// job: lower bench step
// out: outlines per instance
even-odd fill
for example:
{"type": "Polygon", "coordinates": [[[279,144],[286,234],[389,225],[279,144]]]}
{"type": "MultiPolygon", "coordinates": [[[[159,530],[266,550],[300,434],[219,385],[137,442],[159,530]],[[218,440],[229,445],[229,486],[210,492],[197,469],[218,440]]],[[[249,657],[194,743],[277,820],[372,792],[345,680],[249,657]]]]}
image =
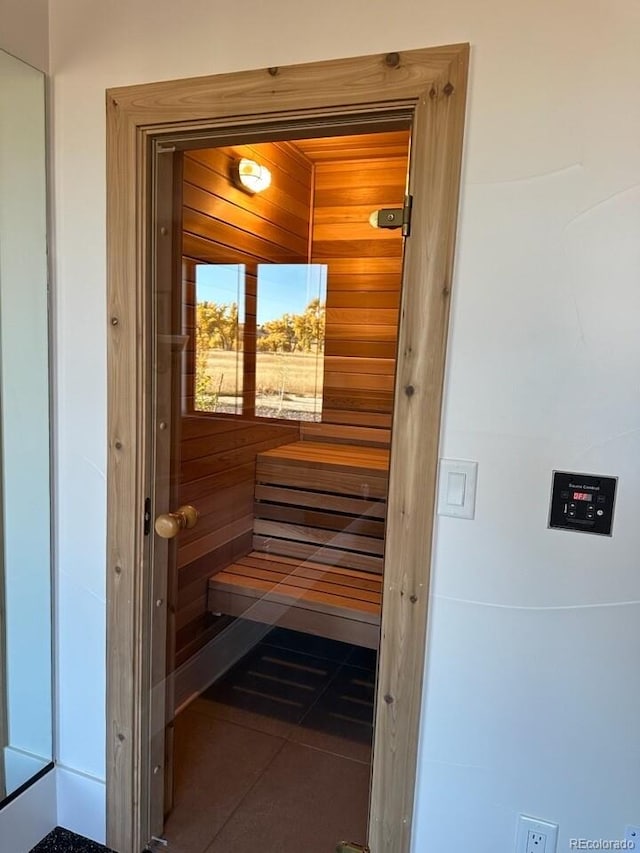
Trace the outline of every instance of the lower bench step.
{"type": "Polygon", "coordinates": [[[211,612],[242,617],[267,624],[271,624],[374,649],[378,649],[382,591],[382,579],[379,574],[330,566],[282,556],[253,551],[209,579],[208,608],[211,612]]]}

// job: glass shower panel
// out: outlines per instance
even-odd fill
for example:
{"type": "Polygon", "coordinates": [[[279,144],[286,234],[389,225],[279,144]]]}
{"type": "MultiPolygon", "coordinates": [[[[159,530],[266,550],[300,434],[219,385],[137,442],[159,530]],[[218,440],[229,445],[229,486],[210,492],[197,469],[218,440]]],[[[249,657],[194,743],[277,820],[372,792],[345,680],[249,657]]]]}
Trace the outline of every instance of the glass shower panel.
{"type": "Polygon", "coordinates": [[[0,802],[21,788],[52,761],[52,682],[49,409],[49,372],[46,220],[45,87],[43,74],[0,50],[0,466],[2,539],[0,554],[0,802]]]}

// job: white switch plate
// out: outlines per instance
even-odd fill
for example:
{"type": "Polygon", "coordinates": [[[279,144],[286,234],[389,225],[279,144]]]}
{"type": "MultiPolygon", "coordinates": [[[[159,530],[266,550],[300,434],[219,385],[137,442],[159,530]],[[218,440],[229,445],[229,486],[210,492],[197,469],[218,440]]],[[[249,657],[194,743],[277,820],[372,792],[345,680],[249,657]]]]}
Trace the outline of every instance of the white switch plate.
{"type": "Polygon", "coordinates": [[[475,506],[478,463],[473,461],[446,459],[440,459],[439,470],[438,499],[438,514],[458,518],[473,519],[475,515],[475,506]]]}

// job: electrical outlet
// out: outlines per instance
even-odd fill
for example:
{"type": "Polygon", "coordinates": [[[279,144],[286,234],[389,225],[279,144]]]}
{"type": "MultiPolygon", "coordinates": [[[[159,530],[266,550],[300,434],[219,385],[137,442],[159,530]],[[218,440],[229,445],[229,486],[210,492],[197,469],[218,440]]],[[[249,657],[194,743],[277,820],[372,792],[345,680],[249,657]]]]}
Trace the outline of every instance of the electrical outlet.
{"type": "Polygon", "coordinates": [[[525,853],[546,853],[546,844],[547,838],[545,834],[534,830],[528,830],[527,840],[525,853]]]}
{"type": "Polygon", "coordinates": [[[521,814],[518,819],[515,853],[556,853],[558,825],[556,824],[526,816],[521,814]]]}

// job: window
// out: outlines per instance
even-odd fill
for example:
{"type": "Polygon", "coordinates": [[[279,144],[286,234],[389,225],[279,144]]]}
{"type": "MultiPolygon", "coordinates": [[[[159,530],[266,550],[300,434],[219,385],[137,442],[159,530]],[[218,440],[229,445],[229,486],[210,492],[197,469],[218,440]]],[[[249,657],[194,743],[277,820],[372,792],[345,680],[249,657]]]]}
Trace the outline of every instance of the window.
{"type": "Polygon", "coordinates": [[[313,421],[320,421],[322,410],[322,393],[327,269],[325,265],[311,264],[282,265],[278,264],[259,264],[258,269],[256,346],[256,391],[255,408],[257,416],[313,421]]]}
{"type": "Polygon", "coordinates": [[[257,264],[257,274],[248,275],[245,264],[196,264],[194,407],[196,411],[232,414],[253,414],[264,417],[311,421],[321,421],[327,278],[327,266],[318,264],[257,264]],[[245,303],[255,304],[256,310],[245,316],[245,303]]]}
{"type": "Polygon", "coordinates": [[[196,411],[241,414],[243,401],[243,347],[245,316],[245,266],[241,264],[197,264],[196,269],[196,329],[194,406],[196,411]]]}

